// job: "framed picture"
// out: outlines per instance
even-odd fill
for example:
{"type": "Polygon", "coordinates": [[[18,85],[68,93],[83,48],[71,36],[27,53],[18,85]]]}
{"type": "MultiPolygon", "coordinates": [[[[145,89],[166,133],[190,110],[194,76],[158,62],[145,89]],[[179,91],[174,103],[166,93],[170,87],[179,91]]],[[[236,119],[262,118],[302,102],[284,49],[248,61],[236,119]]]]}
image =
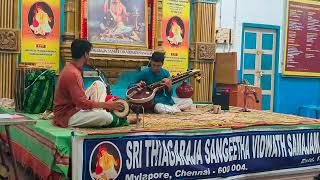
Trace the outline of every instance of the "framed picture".
{"type": "Polygon", "coordinates": [[[87,0],[87,37],[90,42],[100,44],[107,44],[115,46],[127,46],[146,47],[147,49],[148,43],[148,32],[147,27],[148,21],[147,0],[87,0]]]}

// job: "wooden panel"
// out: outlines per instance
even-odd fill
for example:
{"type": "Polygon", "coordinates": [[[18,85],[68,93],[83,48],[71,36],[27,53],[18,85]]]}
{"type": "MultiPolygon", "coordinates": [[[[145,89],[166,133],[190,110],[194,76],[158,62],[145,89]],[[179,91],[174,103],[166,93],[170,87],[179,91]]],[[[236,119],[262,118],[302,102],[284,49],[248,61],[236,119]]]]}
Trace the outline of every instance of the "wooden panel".
{"type": "MultiPolygon", "coordinates": [[[[0,53],[0,98],[13,98],[14,85],[15,79],[15,69],[17,65],[17,54],[12,53],[12,50],[17,51],[20,50],[16,47],[11,49],[5,48],[1,48],[2,50],[0,53]]],[[[18,0],[0,0],[0,29],[4,30],[4,28],[6,32],[16,32],[18,19],[18,0]]],[[[2,41],[9,42],[12,38],[12,33],[2,33],[2,41]]],[[[2,45],[8,45],[7,43],[2,45]]]]}
{"type": "Polygon", "coordinates": [[[214,63],[215,57],[215,25],[216,5],[212,3],[200,2],[196,2],[192,4],[192,17],[193,21],[192,30],[192,42],[189,48],[190,61],[192,69],[200,69],[202,74],[202,78],[200,82],[194,81],[190,81],[194,89],[194,93],[193,100],[196,102],[203,102],[210,103],[212,102],[213,82],[214,63]]]}
{"type": "Polygon", "coordinates": [[[211,103],[212,101],[212,96],[213,88],[212,84],[213,80],[214,63],[211,61],[191,61],[192,65],[193,68],[201,70],[201,78],[200,82],[196,81],[192,79],[191,84],[192,84],[194,89],[194,93],[193,100],[196,102],[200,102],[211,103]]]}
{"type": "Polygon", "coordinates": [[[13,94],[15,77],[15,70],[17,63],[17,55],[13,54],[0,53],[0,94],[0,98],[13,98],[13,94]]]}
{"type": "Polygon", "coordinates": [[[233,53],[217,53],[216,56],[215,73],[215,77],[216,83],[231,84],[236,84],[238,83],[237,74],[237,53],[235,52],[231,52],[233,53]]]}
{"type": "Polygon", "coordinates": [[[215,4],[211,3],[204,3],[200,2],[202,3],[194,3],[193,6],[193,14],[192,12],[193,21],[192,32],[193,30],[192,42],[215,42],[215,31],[216,33],[215,26],[216,6],[215,4]]]}

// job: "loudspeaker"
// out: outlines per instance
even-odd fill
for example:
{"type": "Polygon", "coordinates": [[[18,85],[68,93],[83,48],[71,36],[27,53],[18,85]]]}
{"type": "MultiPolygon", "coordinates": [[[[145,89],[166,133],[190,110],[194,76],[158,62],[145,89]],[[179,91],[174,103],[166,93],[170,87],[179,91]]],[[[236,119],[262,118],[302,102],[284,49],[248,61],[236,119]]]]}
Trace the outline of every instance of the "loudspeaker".
{"type": "Polygon", "coordinates": [[[229,110],[229,105],[230,89],[228,88],[217,88],[214,94],[213,99],[213,104],[215,105],[219,105],[221,106],[221,110],[229,110]]]}

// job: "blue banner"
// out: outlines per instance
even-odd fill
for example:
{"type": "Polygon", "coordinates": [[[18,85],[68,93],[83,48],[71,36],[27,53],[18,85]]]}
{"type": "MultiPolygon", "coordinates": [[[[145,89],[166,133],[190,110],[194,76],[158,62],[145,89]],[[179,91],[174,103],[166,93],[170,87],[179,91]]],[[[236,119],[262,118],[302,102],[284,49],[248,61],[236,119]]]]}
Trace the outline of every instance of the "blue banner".
{"type": "Polygon", "coordinates": [[[242,132],[238,133],[214,134],[208,134],[164,135],[158,134],[135,136],[128,136],[119,138],[91,139],[84,140],[83,148],[83,180],[105,178],[109,179],[138,180],[169,179],[201,179],[219,177],[226,177],[258,172],[319,165],[320,163],[320,130],[293,130],[291,131],[242,132]]]}

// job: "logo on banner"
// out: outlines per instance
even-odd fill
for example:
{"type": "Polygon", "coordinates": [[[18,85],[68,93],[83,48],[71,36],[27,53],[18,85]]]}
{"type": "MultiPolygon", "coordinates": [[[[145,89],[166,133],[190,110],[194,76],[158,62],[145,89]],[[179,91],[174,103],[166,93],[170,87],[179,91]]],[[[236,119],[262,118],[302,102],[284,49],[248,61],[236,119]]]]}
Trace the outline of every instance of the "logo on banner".
{"type": "Polygon", "coordinates": [[[166,36],[168,41],[171,46],[179,46],[183,43],[185,34],[185,29],[183,21],[180,17],[176,16],[173,16],[168,22],[166,26],[166,36]]]}
{"type": "Polygon", "coordinates": [[[117,146],[111,142],[107,141],[104,141],[95,146],[95,147],[91,154],[89,164],[90,162],[90,174],[92,179],[97,180],[104,179],[113,180],[117,178],[121,171],[122,164],[122,158],[119,150],[117,146]]]}
{"type": "Polygon", "coordinates": [[[37,36],[45,36],[51,33],[54,25],[54,17],[53,12],[51,8],[47,3],[43,2],[38,2],[34,4],[31,6],[28,16],[28,24],[33,34],[37,36]]]}

